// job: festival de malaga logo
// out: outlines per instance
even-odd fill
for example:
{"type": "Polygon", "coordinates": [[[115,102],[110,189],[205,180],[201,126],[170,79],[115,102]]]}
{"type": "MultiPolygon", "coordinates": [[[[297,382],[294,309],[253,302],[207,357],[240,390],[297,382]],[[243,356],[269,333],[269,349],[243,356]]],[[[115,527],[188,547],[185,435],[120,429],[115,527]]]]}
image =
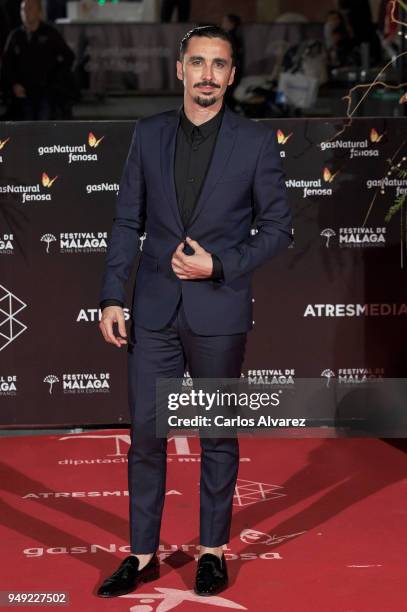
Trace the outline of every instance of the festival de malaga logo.
{"type": "Polygon", "coordinates": [[[110,372],[94,373],[87,373],[65,373],[59,376],[53,373],[45,376],[42,383],[48,384],[48,394],[53,395],[55,386],[57,386],[61,381],[63,393],[67,394],[94,393],[106,393],[110,392],[110,372]]]}
{"type": "Polygon", "coordinates": [[[61,232],[58,237],[51,233],[47,233],[41,236],[40,240],[44,245],[45,254],[50,254],[52,250],[52,244],[55,243],[58,247],[60,253],[70,254],[75,253],[104,253],[107,249],[107,242],[108,236],[107,232],[100,231],[102,232],[61,232]]]}
{"type": "Polygon", "coordinates": [[[323,238],[324,246],[328,248],[337,244],[340,247],[349,248],[383,247],[386,243],[386,227],[366,227],[362,226],[358,227],[338,227],[336,232],[333,228],[324,228],[319,235],[323,238]]]}

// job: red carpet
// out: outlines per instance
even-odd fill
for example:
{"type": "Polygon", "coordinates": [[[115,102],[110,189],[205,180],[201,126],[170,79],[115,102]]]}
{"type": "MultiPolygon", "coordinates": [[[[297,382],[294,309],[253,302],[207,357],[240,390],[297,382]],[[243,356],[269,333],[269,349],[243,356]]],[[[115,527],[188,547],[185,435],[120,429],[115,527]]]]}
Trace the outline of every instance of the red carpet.
{"type": "Polygon", "coordinates": [[[407,609],[406,581],[407,563],[407,443],[364,439],[240,440],[241,458],[238,486],[236,491],[232,537],[228,550],[230,587],[217,598],[199,598],[192,591],[198,530],[199,486],[199,439],[182,437],[169,443],[167,492],[161,538],[161,579],[141,587],[129,596],[103,601],[95,596],[97,586],[118,564],[127,553],[127,513],[126,458],[128,435],[126,430],[82,434],[2,438],[0,449],[2,465],[1,590],[44,591],[68,591],[71,595],[69,609],[77,611],[109,610],[141,612],[175,610],[182,612],[220,609],[286,612],[400,612],[407,609]]]}

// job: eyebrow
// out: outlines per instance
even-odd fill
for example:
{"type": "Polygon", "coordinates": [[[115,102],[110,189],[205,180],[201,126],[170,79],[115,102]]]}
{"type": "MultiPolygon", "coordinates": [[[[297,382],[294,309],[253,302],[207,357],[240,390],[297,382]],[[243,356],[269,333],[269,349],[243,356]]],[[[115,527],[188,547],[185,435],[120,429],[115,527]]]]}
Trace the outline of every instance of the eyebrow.
{"type": "MultiPolygon", "coordinates": [[[[204,60],[206,59],[202,56],[197,56],[197,55],[195,56],[191,56],[188,61],[204,60]]],[[[227,60],[223,58],[215,58],[211,61],[215,62],[219,62],[226,65],[227,64],[227,60]]]]}

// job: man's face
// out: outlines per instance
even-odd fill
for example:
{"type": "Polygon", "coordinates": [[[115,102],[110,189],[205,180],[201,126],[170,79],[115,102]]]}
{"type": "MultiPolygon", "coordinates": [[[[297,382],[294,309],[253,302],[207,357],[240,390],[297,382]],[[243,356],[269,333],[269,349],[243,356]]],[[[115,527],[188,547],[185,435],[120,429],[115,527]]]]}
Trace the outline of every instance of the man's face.
{"type": "Polygon", "coordinates": [[[190,38],[182,63],[177,61],[177,78],[184,82],[185,95],[201,106],[206,107],[210,106],[222,99],[228,86],[233,83],[235,69],[232,65],[232,50],[229,42],[219,38],[195,37],[190,38]]]}
{"type": "Polygon", "coordinates": [[[38,0],[23,0],[20,7],[21,20],[26,27],[30,27],[37,24],[41,18],[41,9],[38,0]]]}

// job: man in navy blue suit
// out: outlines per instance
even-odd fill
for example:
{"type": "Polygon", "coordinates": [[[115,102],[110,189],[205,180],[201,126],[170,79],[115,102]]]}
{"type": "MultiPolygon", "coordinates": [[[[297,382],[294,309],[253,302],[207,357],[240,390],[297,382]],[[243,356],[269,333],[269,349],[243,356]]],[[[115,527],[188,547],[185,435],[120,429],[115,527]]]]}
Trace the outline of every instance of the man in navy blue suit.
{"type": "MultiPolygon", "coordinates": [[[[116,212],[108,249],[101,299],[102,317],[100,328],[105,340],[119,347],[128,344],[129,402],[131,421],[131,444],[128,455],[131,554],[99,588],[98,596],[111,597],[130,592],[141,582],[152,580],[159,575],[158,547],[165,492],[167,438],[157,438],[155,428],[155,386],[157,378],[182,378],[187,366],[192,378],[240,378],[247,333],[252,327],[252,305],[251,282],[254,270],[289,245],[291,238],[291,219],[274,131],[232,113],[224,104],[223,97],[235,74],[233,46],[227,33],[215,26],[205,26],[189,31],[181,42],[177,75],[184,85],[183,109],[159,114],[137,122],[120,186],[116,212]],[[131,331],[128,340],[124,321],[125,285],[140,247],[140,237],[145,233],[133,296],[131,331]],[[251,235],[253,221],[259,231],[251,235]]],[[[238,471],[239,451],[237,438],[201,438],[200,519],[200,550],[194,588],[197,595],[214,595],[227,587],[228,578],[223,546],[229,541],[233,498],[238,471]]]]}

